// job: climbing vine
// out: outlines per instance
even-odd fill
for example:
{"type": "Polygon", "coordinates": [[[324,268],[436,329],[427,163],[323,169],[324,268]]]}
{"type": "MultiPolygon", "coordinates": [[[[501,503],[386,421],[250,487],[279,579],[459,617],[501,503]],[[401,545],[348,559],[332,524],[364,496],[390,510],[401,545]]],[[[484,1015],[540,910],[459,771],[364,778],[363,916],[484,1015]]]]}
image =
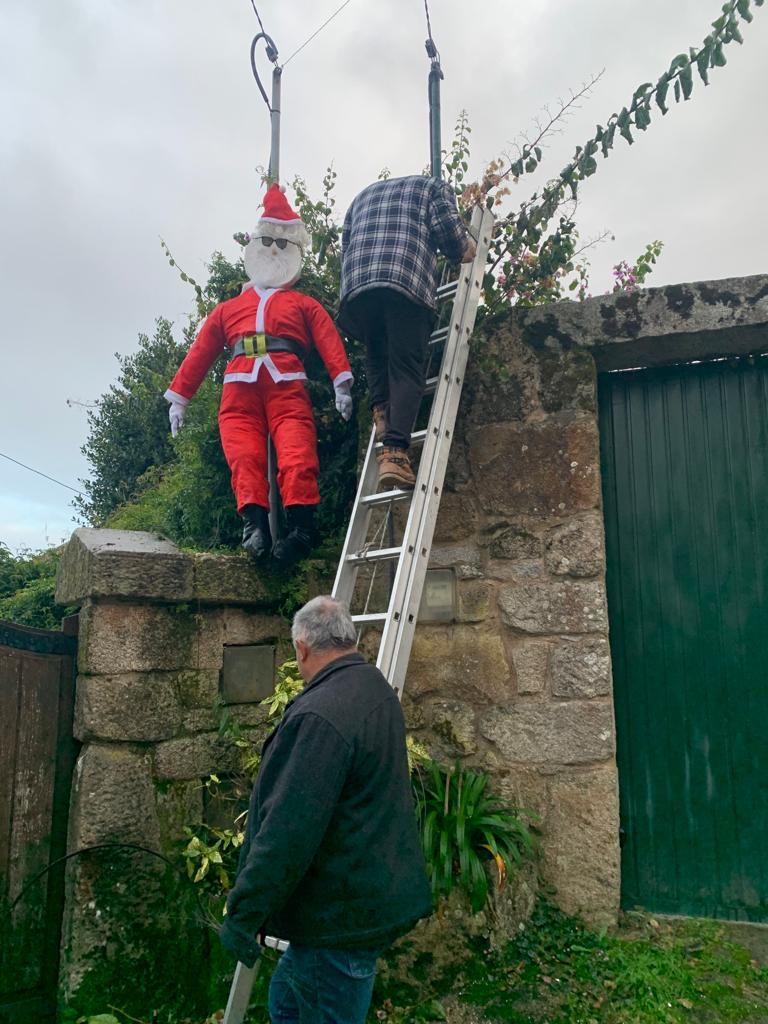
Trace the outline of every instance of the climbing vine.
{"type": "MultiPolygon", "coordinates": [[[[499,306],[499,275],[502,295],[509,296],[511,286],[518,295],[513,277],[526,266],[525,254],[536,254],[541,262],[544,277],[551,276],[549,272],[572,264],[576,238],[572,209],[561,214],[556,230],[547,236],[551,221],[569,200],[575,203],[580,183],[598,171],[598,154],[607,159],[619,136],[632,145],[635,131],[647,131],[657,110],[664,116],[669,110],[670,95],[677,104],[691,98],[696,73],[706,87],[711,70],[726,65],[725,47],[732,42],[743,43],[740,25],[754,20],[751,5],[762,7],[765,0],[727,0],[700,46],[675,56],[656,82],[644,82],[635,89],[630,101],[596,128],[593,136],[576,148],[573,157],[555,178],[500,220],[492,245],[484,286],[485,300],[493,307],[499,306]]],[[[538,169],[543,159],[541,132],[536,139],[522,147],[520,155],[505,168],[496,162],[489,167],[479,188],[489,208],[498,205],[499,190],[506,190],[509,178],[516,181],[538,169]]],[[[464,169],[464,161],[451,154],[445,162],[450,174],[464,169]]],[[[462,176],[455,176],[454,181],[459,193],[464,192],[462,176]]]]}

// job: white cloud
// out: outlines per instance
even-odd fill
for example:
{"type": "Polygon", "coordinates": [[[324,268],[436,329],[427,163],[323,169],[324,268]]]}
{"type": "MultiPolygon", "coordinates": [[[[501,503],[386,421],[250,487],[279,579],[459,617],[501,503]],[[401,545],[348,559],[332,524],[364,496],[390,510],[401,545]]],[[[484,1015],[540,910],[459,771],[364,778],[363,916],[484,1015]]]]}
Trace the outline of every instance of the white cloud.
{"type": "MultiPolygon", "coordinates": [[[[86,416],[65,399],[93,400],[116,378],[115,351],[130,352],[160,314],[182,323],[193,296],[168,267],[157,241],[161,234],[193,276],[216,247],[234,255],[231,232],[251,226],[261,194],[254,168],[268,160],[269,123],[249,67],[249,42],[258,27],[247,0],[222,4],[188,0],[118,2],[112,0],[45,1],[4,10],[6,47],[0,73],[0,173],[2,177],[0,275],[2,374],[0,378],[0,450],[73,483],[88,472],[79,448],[86,436],[86,416]]],[[[744,29],[745,45],[727,47],[728,67],[714,71],[708,90],[697,81],[692,99],[654,122],[631,149],[622,144],[584,188],[579,217],[583,238],[610,227],[618,240],[593,253],[595,291],[609,287],[611,264],[638,254],[653,237],[667,245],[652,284],[765,272],[763,204],[768,78],[763,71],[768,41],[768,12],[764,7],[744,29]]],[[[432,28],[444,62],[443,131],[447,141],[460,108],[467,107],[473,127],[474,171],[528,127],[540,108],[603,67],[607,70],[591,98],[547,148],[546,174],[557,171],[598,122],[626,103],[641,80],[654,80],[675,54],[702,40],[720,7],[717,1],[595,0],[567,6],[544,0],[488,0],[480,7],[448,0],[432,4],[432,28]]],[[[386,164],[395,174],[419,171],[428,160],[425,29],[421,4],[399,0],[387,5],[355,0],[284,69],[282,177],[302,173],[315,193],[331,160],[339,174],[339,209],[386,164]]],[[[285,59],[338,5],[314,0],[260,0],[259,11],[285,59]]],[[[45,512],[37,506],[35,484],[0,463],[0,492],[29,496],[25,519],[42,535],[45,512]]],[[[525,199],[528,182],[517,186],[514,201],[525,199]]],[[[1,530],[18,530],[8,518],[1,530]]]]}

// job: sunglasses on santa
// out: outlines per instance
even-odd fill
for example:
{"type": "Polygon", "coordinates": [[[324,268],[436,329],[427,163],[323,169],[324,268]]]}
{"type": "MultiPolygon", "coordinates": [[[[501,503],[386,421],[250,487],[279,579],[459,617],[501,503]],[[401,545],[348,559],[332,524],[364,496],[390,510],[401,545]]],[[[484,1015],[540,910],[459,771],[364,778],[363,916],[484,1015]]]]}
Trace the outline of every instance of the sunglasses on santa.
{"type": "Polygon", "coordinates": [[[260,236],[263,246],[269,247],[274,243],[280,250],[284,250],[288,244],[298,244],[286,238],[273,238],[269,236],[260,236]]]}

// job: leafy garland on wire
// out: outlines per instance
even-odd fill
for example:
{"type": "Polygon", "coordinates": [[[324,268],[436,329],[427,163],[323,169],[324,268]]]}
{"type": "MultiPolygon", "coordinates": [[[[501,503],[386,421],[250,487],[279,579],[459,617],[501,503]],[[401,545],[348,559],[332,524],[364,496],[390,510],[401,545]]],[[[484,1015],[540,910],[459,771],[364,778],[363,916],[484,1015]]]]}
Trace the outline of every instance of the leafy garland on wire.
{"type": "MultiPolygon", "coordinates": [[[[594,136],[577,148],[572,159],[555,179],[521,205],[519,212],[513,212],[500,220],[491,250],[491,262],[484,283],[486,301],[498,300],[497,281],[493,271],[504,261],[502,280],[510,277],[517,265],[515,257],[525,250],[547,256],[545,263],[552,267],[566,265],[576,244],[572,216],[561,216],[559,229],[548,237],[540,250],[540,243],[552,218],[568,199],[576,200],[579,182],[594,174],[598,167],[596,156],[600,150],[606,159],[619,134],[631,145],[634,140],[632,130],[645,131],[650,126],[654,101],[662,115],[667,113],[670,87],[676,103],[688,100],[692,94],[695,68],[704,85],[709,85],[709,70],[726,65],[724,46],[734,41],[743,43],[739,20],[749,23],[754,19],[749,3],[761,8],[765,0],[728,0],[700,47],[677,55],[655,84],[646,81],[635,90],[630,104],[610,116],[605,126],[598,124],[594,136]]],[[[536,144],[525,144],[518,158],[492,182],[497,187],[508,175],[516,179],[536,171],[542,160],[542,149],[536,144]]],[[[486,201],[491,209],[496,203],[496,195],[489,194],[486,201]]]]}

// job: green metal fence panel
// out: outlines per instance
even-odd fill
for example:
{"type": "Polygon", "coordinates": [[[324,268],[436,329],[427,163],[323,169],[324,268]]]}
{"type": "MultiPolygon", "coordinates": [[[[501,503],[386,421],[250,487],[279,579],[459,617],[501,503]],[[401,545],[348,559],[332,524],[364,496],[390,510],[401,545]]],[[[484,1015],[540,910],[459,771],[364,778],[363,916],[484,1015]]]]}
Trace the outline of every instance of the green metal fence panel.
{"type": "Polygon", "coordinates": [[[656,911],[768,922],[768,396],[768,358],[760,358],[606,374],[600,378],[599,397],[607,555],[607,583],[614,677],[622,830],[622,904],[656,911]]]}

